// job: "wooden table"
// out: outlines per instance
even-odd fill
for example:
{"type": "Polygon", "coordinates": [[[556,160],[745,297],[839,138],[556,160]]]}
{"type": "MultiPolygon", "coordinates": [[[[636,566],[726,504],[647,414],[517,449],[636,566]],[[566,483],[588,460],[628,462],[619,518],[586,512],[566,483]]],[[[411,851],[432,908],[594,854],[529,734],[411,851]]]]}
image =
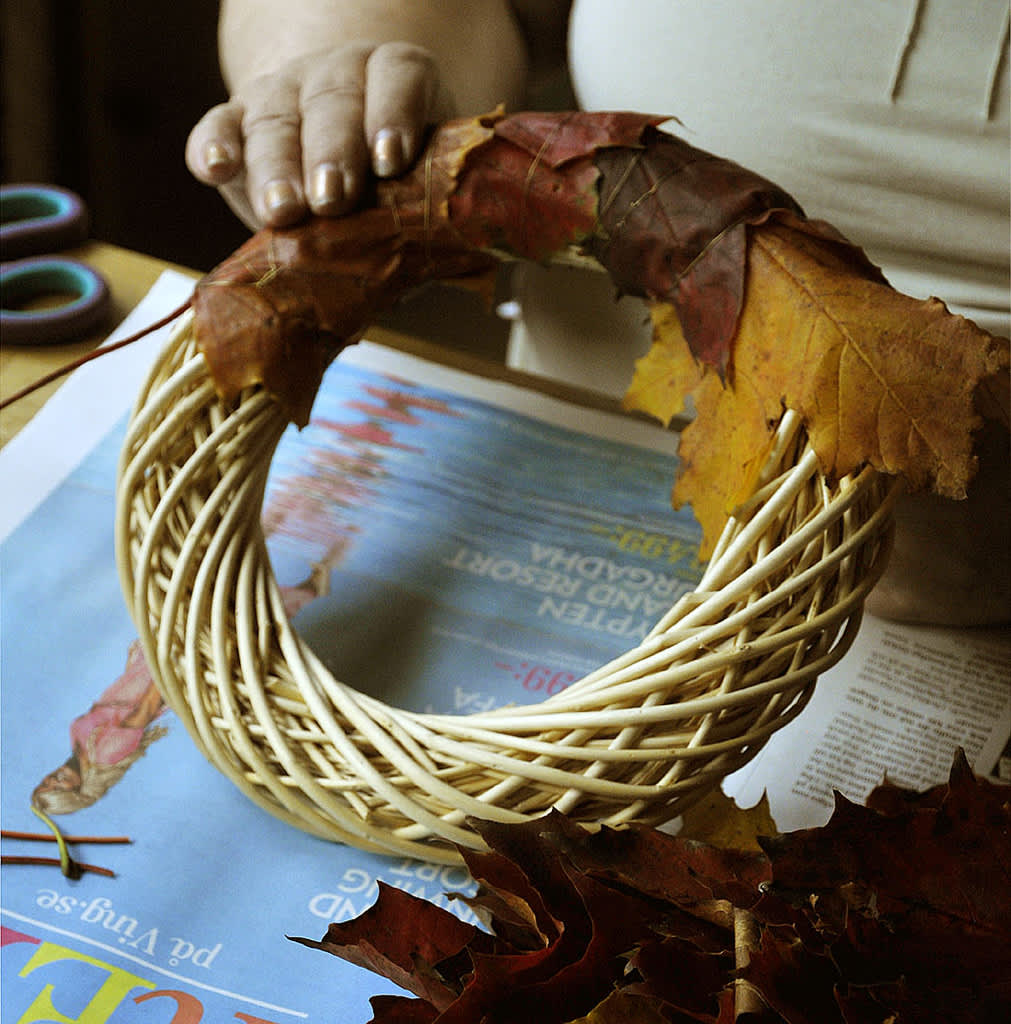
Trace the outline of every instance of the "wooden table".
{"type": "MultiPolygon", "coordinates": [[[[48,373],[92,350],[106,338],[111,331],[141,300],[164,270],[173,269],[197,279],[200,273],[155,258],[101,242],[93,242],[63,254],[86,263],[106,277],[112,296],[112,308],[107,323],[92,335],[75,343],[49,346],[15,346],[4,344],[0,338],[0,399],[5,398],[48,373]]],[[[0,412],[0,447],[7,443],[34,415],[61,384],[63,379],[51,383],[0,412]]]]}

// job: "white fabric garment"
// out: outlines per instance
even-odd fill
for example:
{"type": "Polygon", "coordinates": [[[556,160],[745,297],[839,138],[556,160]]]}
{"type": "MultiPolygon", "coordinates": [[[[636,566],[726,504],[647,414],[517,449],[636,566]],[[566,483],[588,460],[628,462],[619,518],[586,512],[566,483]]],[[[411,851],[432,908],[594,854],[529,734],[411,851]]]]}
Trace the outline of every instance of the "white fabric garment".
{"type": "MultiPolygon", "coordinates": [[[[730,158],[770,178],[792,194],[810,216],[828,220],[867,251],[896,288],[920,298],[934,294],[993,333],[1009,334],[1009,189],[1011,185],[1008,66],[1008,2],[1002,0],[636,0],[575,0],[570,25],[569,58],[576,97],[585,109],[622,109],[672,115],[682,122],[670,128],[696,146],[730,158]]],[[[634,361],[649,343],[641,303],[624,298],[616,308],[608,279],[562,268],[525,268],[520,276],[510,358],[515,365],[615,394],[623,393],[634,361]]]]}

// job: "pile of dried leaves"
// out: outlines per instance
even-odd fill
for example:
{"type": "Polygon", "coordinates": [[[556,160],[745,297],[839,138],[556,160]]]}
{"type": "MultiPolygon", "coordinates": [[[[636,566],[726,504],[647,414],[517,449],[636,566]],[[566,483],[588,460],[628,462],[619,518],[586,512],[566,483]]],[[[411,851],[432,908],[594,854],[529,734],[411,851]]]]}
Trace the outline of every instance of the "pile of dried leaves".
{"type": "Polygon", "coordinates": [[[373,998],[374,1024],[571,1024],[676,1024],[680,1022],[787,1021],[791,1024],[1008,1020],[1011,999],[1011,789],[976,777],[960,754],[947,783],[919,795],[887,784],[877,788],[864,808],[840,798],[826,827],[761,838],[753,848],[728,848],[643,828],[591,832],[556,814],[522,825],[479,824],[488,852],[461,851],[480,889],[468,902],[490,924],[488,933],[463,922],[445,910],[385,885],[374,907],[354,921],[331,925],[323,941],[297,940],[382,974],[414,995],[373,998]]]}

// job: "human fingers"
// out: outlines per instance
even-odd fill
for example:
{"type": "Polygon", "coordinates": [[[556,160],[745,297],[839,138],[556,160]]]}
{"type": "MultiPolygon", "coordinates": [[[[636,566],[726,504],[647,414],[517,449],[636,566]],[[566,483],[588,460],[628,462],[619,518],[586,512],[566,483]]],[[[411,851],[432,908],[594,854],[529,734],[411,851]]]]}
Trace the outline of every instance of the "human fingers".
{"type": "Polygon", "coordinates": [[[435,59],[427,49],[408,43],[394,42],[380,45],[370,54],[365,71],[365,100],[364,125],[374,173],[380,177],[391,177],[402,173],[417,157],[426,126],[433,120],[451,116],[451,102],[441,84],[435,59]]]}
{"type": "Polygon", "coordinates": [[[261,225],[247,195],[242,133],[242,106],[236,103],[230,102],[215,106],[201,118],[190,132],[185,149],[185,158],[188,167],[196,179],[207,185],[216,186],[228,205],[242,222],[255,232],[261,225]]]}
{"type": "Polygon", "coordinates": [[[313,56],[303,62],[300,96],[303,189],[309,206],[315,214],[339,215],[354,207],[359,201],[369,174],[369,157],[363,126],[365,103],[365,69],[372,47],[352,46],[337,51],[313,56]]]}
{"type": "Polygon", "coordinates": [[[282,227],[296,222],[305,215],[307,206],[302,184],[300,77],[296,74],[286,71],[256,79],[244,88],[240,96],[232,98],[242,106],[243,151],[245,170],[245,192],[257,222],[272,227],[282,227]]]}
{"type": "Polygon", "coordinates": [[[243,165],[242,123],[242,108],[238,105],[230,102],[218,105],[208,110],[192,129],[187,140],[185,151],[186,163],[191,172],[199,181],[212,186],[220,186],[232,180],[241,170],[243,165]]]}

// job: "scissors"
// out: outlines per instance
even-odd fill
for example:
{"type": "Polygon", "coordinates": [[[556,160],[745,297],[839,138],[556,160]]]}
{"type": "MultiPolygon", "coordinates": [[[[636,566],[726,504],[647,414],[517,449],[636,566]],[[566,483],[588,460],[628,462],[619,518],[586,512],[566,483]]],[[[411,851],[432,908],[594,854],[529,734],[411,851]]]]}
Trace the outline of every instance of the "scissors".
{"type": "Polygon", "coordinates": [[[83,243],[88,237],[88,211],[79,195],[57,186],[38,184],[17,184],[0,187],[0,272],[0,339],[5,343],[25,345],[52,344],[77,340],[94,330],[108,314],[111,300],[107,282],[96,271],[79,261],[60,256],[58,251],[83,243]],[[54,295],[70,296],[70,301],[44,308],[25,308],[31,301],[54,295]]]}

